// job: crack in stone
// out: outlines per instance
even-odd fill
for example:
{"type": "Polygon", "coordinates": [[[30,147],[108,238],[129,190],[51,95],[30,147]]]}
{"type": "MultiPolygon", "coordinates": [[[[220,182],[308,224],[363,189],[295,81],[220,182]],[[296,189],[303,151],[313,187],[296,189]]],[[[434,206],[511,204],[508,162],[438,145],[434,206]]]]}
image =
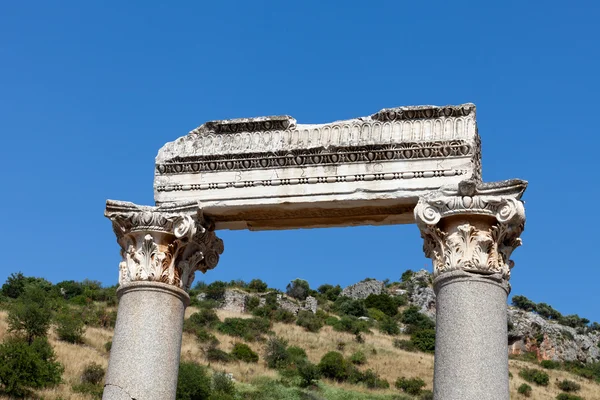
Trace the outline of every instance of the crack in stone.
{"type": "Polygon", "coordinates": [[[119,389],[124,393],[132,400],[137,400],[137,399],[133,397],[123,388],[118,385],[112,384],[108,384],[108,383],[104,385],[104,389],[105,388],[108,386],[113,386],[119,389]]]}

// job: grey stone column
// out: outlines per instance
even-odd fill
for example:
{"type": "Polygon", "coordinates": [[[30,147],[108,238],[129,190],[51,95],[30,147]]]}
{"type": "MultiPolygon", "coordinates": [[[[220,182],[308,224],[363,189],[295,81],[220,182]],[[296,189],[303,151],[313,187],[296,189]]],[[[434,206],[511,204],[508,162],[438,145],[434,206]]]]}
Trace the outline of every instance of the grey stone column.
{"type": "Polygon", "coordinates": [[[513,250],[521,244],[520,235],[524,228],[525,217],[523,204],[520,199],[526,187],[526,182],[517,180],[494,183],[463,181],[455,188],[443,188],[420,199],[415,211],[415,217],[423,238],[425,255],[433,260],[434,272],[434,289],[436,293],[436,340],[434,378],[434,400],[509,400],[507,325],[507,296],[510,291],[509,278],[513,263],[510,259],[513,250]]]}
{"type": "Polygon", "coordinates": [[[133,282],[122,286],[118,289],[119,305],[117,320],[110,355],[110,362],[105,382],[103,399],[175,399],[182,335],[182,330],[185,308],[189,303],[189,297],[185,291],[174,286],[158,282],[133,282]]]}
{"type": "Polygon", "coordinates": [[[215,267],[223,250],[223,243],[214,233],[212,225],[203,219],[196,203],[152,207],[138,206],[132,203],[108,201],[105,214],[112,222],[123,259],[119,265],[118,313],[103,394],[103,400],[175,400],[181,347],[184,312],[190,300],[186,291],[190,288],[197,270],[204,272],[215,267]]]}

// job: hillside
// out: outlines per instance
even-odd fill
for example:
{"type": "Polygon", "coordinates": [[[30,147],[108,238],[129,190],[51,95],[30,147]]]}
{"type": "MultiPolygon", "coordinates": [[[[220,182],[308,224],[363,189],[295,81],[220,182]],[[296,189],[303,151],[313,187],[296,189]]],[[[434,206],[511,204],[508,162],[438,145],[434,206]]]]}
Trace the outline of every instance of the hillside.
{"type": "MultiPolygon", "coordinates": [[[[297,317],[283,310],[295,306],[302,309],[305,301],[283,295],[275,296],[262,288],[242,287],[233,288],[198,284],[193,294],[195,303],[186,310],[186,324],[181,353],[181,360],[207,365],[211,372],[224,372],[233,376],[237,395],[217,398],[262,399],[430,399],[427,390],[432,390],[433,372],[433,358],[427,343],[418,342],[415,349],[416,326],[430,327],[426,314],[431,312],[430,285],[417,273],[405,282],[388,284],[382,295],[372,295],[369,301],[358,299],[378,285],[377,281],[366,281],[366,285],[360,285],[344,293],[358,298],[354,299],[340,295],[339,290],[332,286],[313,293],[318,302],[318,309],[314,315],[311,311],[300,311],[297,317]],[[298,388],[298,376],[294,364],[278,369],[268,367],[265,358],[266,349],[272,337],[284,339],[289,347],[295,346],[305,350],[308,364],[318,364],[326,353],[333,351],[341,353],[346,360],[360,351],[366,359],[355,365],[357,382],[352,384],[350,378],[337,381],[322,376],[317,384],[304,388],[298,388]],[[394,383],[401,377],[422,379],[425,384],[421,395],[411,396],[395,387],[394,383]],[[227,359],[237,343],[245,343],[259,355],[258,363],[227,359]],[[239,335],[240,319],[248,321],[267,321],[269,333],[247,329],[239,335]],[[372,307],[366,308],[368,317],[357,318],[351,314],[362,313],[358,308],[366,303],[372,307]],[[395,297],[395,310],[389,310],[387,300],[395,297]],[[403,332],[390,334],[381,332],[387,329],[394,330],[393,325],[403,332]],[[224,300],[241,297],[245,299],[242,304],[224,300]],[[240,308],[253,308],[252,312],[240,312],[240,308]],[[385,328],[385,323],[393,320],[392,328],[385,328]],[[417,306],[423,313],[413,313],[417,306]],[[389,382],[388,388],[378,382],[389,382]],[[392,318],[383,312],[395,313],[392,318]],[[237,293],[233,298],[229,292],[237,293]]],[[[35,390],[35,396],[45,399],[94,399],[93,395],[74,392],[80,383],[83,370],[92,362],[106,369],[109,355],[106,344],[113,338],[110,318],[103,328],[104,317],[116,309],[111,301],[98,301],[79,306],[75,300],[67,304],[73,310],[93,310],[94,319],[89,318],[81,344],[72,344],[59,339],[56,327],[50,329],[48,337],[59,362],[65,367],[60,384],[52,388],[35,390]]],[[[545,358],[546,352],[527,351],[509,361],[511,376],[511,399],[526,398],[517,391],[522,384],[527,383],[532,387],[530,399],[556,399],[561,392],[556,383],[566,379],[582,386],[575,394],[586,400],[600,400],[599,376],[589,375],[573,369],[574,365],[555,362],[552,369],[542,368],[539,358],[545,358]],[[525,368],[534,368],[548,373],[549,385],[541,386],[525,381],[518,373],[525,368]],[[567,372],[569,368],[577,373],[567,372]]],[[[4,310],[0,312],[0,342],[8,338],[8,311],[4,310]]],[[[15,302],[9,300],[1,304],[8,310],[15,302]]],[[[289,293],[294,294],[295,285],[291,285],[289,293]]],[[[0,395],[0,399],[10,398],[0,395]]]]}

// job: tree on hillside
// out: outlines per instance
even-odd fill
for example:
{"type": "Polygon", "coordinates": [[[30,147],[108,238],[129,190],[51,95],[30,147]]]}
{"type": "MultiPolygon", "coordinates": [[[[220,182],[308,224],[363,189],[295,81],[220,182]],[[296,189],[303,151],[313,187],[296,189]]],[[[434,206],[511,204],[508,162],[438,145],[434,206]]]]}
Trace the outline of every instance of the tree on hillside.
{"type": "Polygon", "coordinates": [[[512,297],[512,305],[516,307],[525,311],[534,311],[536,307],[536,303],[535,303],[524,296],[518,295],[512,297]]]}
{"type": "Polygon", "coordinates": [[[25,287],[26,279],[24,275],[20,272],[16,272],[18,273],[13,273],[8,277],[6,281],[2,286],[1,291],[4,296],[12,298],[18,298],[23,292],[25,287]]]}
{"type": "Polygon", "coordinates": [[[8,319],[9,330],[16,333],[24,334],[29,344],[31,344],[35,338],[46,336],[50,324],[52,308],[46,292],[39,287],[28,285],[17,301],[12,306],[9,310],[8,319]]]}
{"type": "Polygon", "coordinates": [[[267,290],[268,286],[266,283],[259,279],[253,279],[249,282],[248,287],[248,289],[258,292],[264,292],[267,290]]]}
{"type": "Polygon", "coordinates": [[[291,297],[295,298],[299,300],[305,300],[309,293],[310,288],[308,282],[304,280],[300,279],[295,279],[288,284],[286,288],[286,294],[291,297]]]}
{"type": "Polygon", "coordinates": [[[541,316],[545,318],[553,320],[557,320],[561,318],[562,314],[549,305],[545,303],[538,303],[535,307],[535,311],[541,316]]]}

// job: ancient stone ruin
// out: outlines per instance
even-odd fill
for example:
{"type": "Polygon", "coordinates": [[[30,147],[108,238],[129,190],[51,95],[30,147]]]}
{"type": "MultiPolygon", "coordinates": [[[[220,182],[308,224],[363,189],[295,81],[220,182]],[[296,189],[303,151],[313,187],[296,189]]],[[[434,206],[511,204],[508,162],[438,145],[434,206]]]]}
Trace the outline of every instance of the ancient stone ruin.
{"type": "Polygon", "coordinates": [[[204,273],[217,266],[225,246],[215,233],[222,229],[264,230],[364,225],[417,224],[423,237],[425,255],[433,260],[437,324],[434,381],[435,400],[509,400],[506,302],[512,265],[511,253],[521,243],[519,237],[524,228],[525,214],[521,198],[528,184],[518,179],[484,184],[481,179],[481,151],[474,104],[455,106],[422,106],[385,109],[369,116],[323,124],[300,124],[290,116],[261,117],[208,122],[161,148],[156,159],[154,187],[155,206],[140,206],[126,202],[108,200],[105,214],[112,222],[123,259],[119,266],[119,308],[103,399],[175,399],[184,310],[190,301],[187,292],[198,270],[204,273]]]}

